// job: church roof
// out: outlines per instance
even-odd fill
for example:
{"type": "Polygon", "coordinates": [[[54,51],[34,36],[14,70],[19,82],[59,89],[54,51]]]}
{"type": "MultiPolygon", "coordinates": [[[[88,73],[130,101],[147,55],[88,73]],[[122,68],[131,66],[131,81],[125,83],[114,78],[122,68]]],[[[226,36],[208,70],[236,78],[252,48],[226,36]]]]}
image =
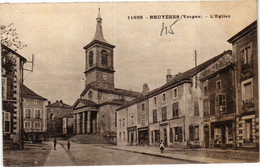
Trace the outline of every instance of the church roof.
{"type": "Polygon", "coordinates": [[[22,85],[22,97],[25,98],[32,99],[43,100],[47,100],[47,99],[39,95],[27,87],[28,86],[22,85]]]}
{"type": "Polygon", "coordinates": [[[86,49],[95,43],[98,43],[109,46],[110,47],[114,48],[115,46],[108,43],[105,39],[103,34],[102,25],[102,20],[100,12],[100,7],[98,10],[98,15],[96,19],[97,21],[97,23],[95,35],[92,41],[93,42],[91,42],[83,48],[86,49]]]}
{"type": "Polygon", "coordinates": [[[138,92],[129,90],[119,89],[118,88],[112,89],[106,89],[98,87],[93,84],[88,84],[85,88],[80,95],[80,96],[84,96],[87,91],[91,88],[97,91],[101,92],[114,94],[127,96],[136,97],[141,96],[142,94],[138,92]]]}

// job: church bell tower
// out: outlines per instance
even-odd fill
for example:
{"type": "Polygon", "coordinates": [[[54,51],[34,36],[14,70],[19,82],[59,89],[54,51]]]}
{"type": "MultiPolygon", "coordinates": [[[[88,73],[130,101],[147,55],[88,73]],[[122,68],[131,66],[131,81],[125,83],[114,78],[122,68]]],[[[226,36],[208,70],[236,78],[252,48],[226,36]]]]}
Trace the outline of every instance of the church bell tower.
{"type": "Polygon", "coordinates": [[[102,19],[100,13],[100,8],[98,11],[98,15],[96,19],[97,21],[96,31],[95,35],[93,39],[89,44],[84,47],[85,51],[86,58],[85,75],[85,87],[89,84],[93,84],[98,87],[100,88],[107,89],[114,89],[114,77],[113,56],[113,49],[115,46],[108,43],[104,38],[102,30],[102,19]]]}

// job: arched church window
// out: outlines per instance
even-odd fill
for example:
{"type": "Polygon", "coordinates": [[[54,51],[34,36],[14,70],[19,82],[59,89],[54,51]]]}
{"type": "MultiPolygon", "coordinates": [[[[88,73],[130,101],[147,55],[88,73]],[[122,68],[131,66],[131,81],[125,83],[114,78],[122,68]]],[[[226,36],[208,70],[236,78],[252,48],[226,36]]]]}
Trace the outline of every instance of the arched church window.
{"type": "Polygon", "coordinates": [[[108,56],[106,51],[102,51],[102,66],[107,66],[108,64],[108,56]]]}
{"type": "Polygon", "coordinates": [[[92,50],[89,54],[89,65],[90,67],[93,66],[93,52],[92,50]]]}

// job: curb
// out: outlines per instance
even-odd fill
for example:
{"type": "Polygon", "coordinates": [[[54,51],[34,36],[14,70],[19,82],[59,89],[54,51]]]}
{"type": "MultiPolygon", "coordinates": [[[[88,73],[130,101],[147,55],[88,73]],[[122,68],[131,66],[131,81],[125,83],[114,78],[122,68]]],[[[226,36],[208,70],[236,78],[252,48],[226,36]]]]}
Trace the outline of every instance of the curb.
{"type": "Polygon", "coordinates": [[[79,166],[79,165],[76,161],[75,159],[70,152],[66,151],[65,146],[63,144],[59,143],[62,147],[66,153],[70,158],[73,163],[77,166],[79,166]]]}
{"type": "Polygon", "coordinates": [[[119,150],[124,151],[136,153],[147,155],[159,157],[164,158],[176,160],[185,161],[193,163],[207,164],[207,162],[203,162],[194,160],[186,159],[182,158],[172,157],[169,156],[156,154],[143,152],[137,151],[127,150],[118,148],[114,148],[103,146],[99,146],[101,147],[109,149],[119,150]]]}

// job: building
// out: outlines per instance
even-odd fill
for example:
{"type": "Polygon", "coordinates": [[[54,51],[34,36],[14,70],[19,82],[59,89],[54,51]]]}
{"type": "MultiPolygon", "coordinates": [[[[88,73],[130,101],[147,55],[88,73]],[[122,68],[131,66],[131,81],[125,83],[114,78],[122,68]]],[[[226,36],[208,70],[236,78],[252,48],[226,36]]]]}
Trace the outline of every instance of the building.
{"type": "Polygon", "coordinates": [[[148,85],[144,83],[143,90],[143,95],[124,105],[116,110],[117,118],[117,145],[149,145],[149,140],[148,119],[149,107],[147,95],[149,91],[148,85]]]}
{"type": "Polygon", "coordinates": [[[66,136],[70,136],[74,135],[74,125],[75,127],[74,122],[75,122],[74,120],[73,113],[69,113],[71,114],[68,114],[62,117],[62,121],[63,135],[66,136]]]}
{"type": "Polygon", "coordinates": [[[47,107],[46,105],[47,111],[47,132],[48,136],[62,136],[63,132],[63,124],[62,126],[63,121],[63,117],[69,114],[72,114],[72,106],[69,105],[65,103],[61,100],[60,101],[56,100],[56,102],[52,103],[49,100],[47,107]]]}
{"type": "Polygon", "coordinates": [[[37,94],[26,86],[24,84],[22,87],[23,108],[23,120],[24,124],[23,126],[25,134],[25,139],[35,141],[42,140],[46,139],[47,127],[47,111],[45,106],[47,105],[47,99],[37,94]]]}
{"type": "MultiPolygon", "coordinates": [[[[210,78],[206,78],[206,74],[208,74],[209,70],[220,64],[230,64],[231,59],[232,61],[231,51],[225,51],[219,55],[185,72],[176,74],[177,75],[172,76],[169,71],[166,77],[166,84],[147,93],[145,96],[137,98],[123,106],[117,110],[117,120],[118,128],[117,126],[118,144],[125,145],[133,145],[142,144],[142,141],[148,141],[149,145],[159,146],[158,145],[161,139],[164,142],[165,146],[176,147],[204,147],[207,141],[204,137],[204,131],[203,118],[204,114],[203,107],[203,99],[204,81],[210,78]],[[126,119],[127,124],[124,126],[124,119],[126,119]],[[146,139],[147,133],[148,135],[148,139],[146,139]],[[143,128],[140,125],[144,124],[143,128]],[[127,136],[123,137],[125,133],[127,136]],[[139,131],[144,129],[144,131],[139,131]]],[[[210,90],[214,89],[210,84],[210,90]]]]}
{"type": "Polygon", "coordinates": [[[257,21],[256,21],[246,27],[228,40],[228,42],[232,43],[233,49],[233,54],[235,58],[235,73],[236,95],[236,121],[237,147],[253,147],[259,147],[259,113],[258,84],[258,60],[257,37],[257,21]]]}
{"type": "Polygon", "coordinates": [[[21,141],[21,136],[22,118],[21,116],[22,112],[22,108],[21,101],[22,103],[21,95],[21,91],[23,68],[24,63],[26,63],[26,59],[5,45],[1,44],[1,48],[2,72],[2,131],[4,144],[9,141],[10,142],[19,144],[21,141]]]}
{"type": "Polygon", "coordinates": [[[235,84],[234,79],[235,77],[233,61],[233,57],[231,51],[226,54],[217,61],[209,66],[204,70],[202,71],[199,79],[201,83],[202,90],[203,108],[203,113],[204,125],[203,129],[204,139],[204,145],[206,148],[213,147],[234,147],[235,139],[235,114],[236,110],[235,99],[235,84]]]}
{"type": "Polygon", "coordinates": [[[114,141],[116,141],[116,117],[115,110],[126,102],[132,100],[140,95],[140,93],[129,90],[115,88],[114,83],[114,75],[113,50],[115,46],[110,44],[104,39],[102,31],[102,19],[99,11],[98,15],[97,20],[96,32],[93,40],[87,45],[84,48],[86,56],[85,58],[86,62],[85,75],[85,88],[81,94],[79,99],[74,103],[73,108],[74,115],[75,121],[75,130],[76,134],[95,133],[100,134],[109,138],[114,141]]]}

